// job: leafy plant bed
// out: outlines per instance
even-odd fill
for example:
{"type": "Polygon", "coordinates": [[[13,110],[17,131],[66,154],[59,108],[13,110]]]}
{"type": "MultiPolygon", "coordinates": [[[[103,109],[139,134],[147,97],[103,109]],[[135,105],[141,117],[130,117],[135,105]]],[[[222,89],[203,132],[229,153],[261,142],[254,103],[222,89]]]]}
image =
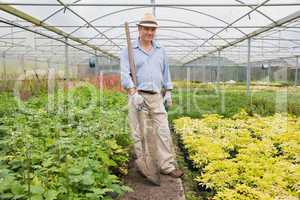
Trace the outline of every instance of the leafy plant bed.
{"type": "Polygon", "coordinates": [[[174,106],[169,111],[169,118],[171,121],[180,117],[188,116],[194,118],[199,118],[206,114],[211,114],[216,113],[226,117],[231,117],[236,114],[242,109],[244,109],[250,114],[258,114],[264,116],[273,115],[277,112],[286,112],[300,117],[300,91],[299,87],[292,87],[280,88],[276,90],[268,90],[260,88],[251,92],[250,96],[246,96],[246,86],[241,86],[221,85],[218,87],[214,84],[203,84],[186,82],[188,83],[175,84],[175,88],[172,93],[174,106]]]}
{"type": "MultiPolygon", "coordinates": [[[[184,146],[180,137],[176,137],[177,139],[177,144],[181,153],[182,158],[184,162],[185,163],[181,163],[181,168],[187,167],[187,170],[185,170],[185,176],[188,176],[188,178],[195,178],[197,177],[197,173],[201,170],[194,165],[193,161],[189,158],[189,154],[187,150],[184,146]]],[[[202,196],[208,197],[206,196],[210,196],[214,195],[211,193],[213,192],[210,188],[206,188],[205,186],[198,184],[188,183],[189,185],[193,185],[192,186],[199,196],[204,197],[202,196]]],[[[190,180],[187,180],[185,181],[190,182],[190,180]]],[[[192,191],[186,191],[187,193],[192,191]]]]}
{"type": "Polygon", "coordinates": [[[184,146],[180,137],[178,134],[175,134],[172,124],[170,124],[171,129],[173,134],[172,133],[173,142],[175,146],[176,156],[177,163],[180,169],[184,171],[184,176],[181,178],[182,180],[186,200],[205,200],[210,199],[208,198],[212,196],[211,191],[212,190],[207,190],[204,188],[200,188],[199,184],[198,184],[193,180],[197,177],[199,170],[199,169],[194,166],[192,160],[189,159],[189,156],[187,150],[184,146]]]}
{"type": "Polygon", "coordinates": [[[0,199],[45,199],[49,200],[60,199],[112,199],[112,196],[119,196],[130,189],[122,183],[120,177],[127,172],[127,165],[129,158],[129,149],[132,142],[129,138],[126,120],[127,112],[125,108],[126,102],[126,95],[120,93],[107,91],[101,92],[91,85],[87,85],[64,92],[58,92],[53,95],[53,102],[49,102],[50,97],[45,94],[30,98],[28,101],[19,103],[9,94],[0,94],[0,99],[6,99],[4,104],[1,100],[0,110],[0,199]]]}
{"type": "Polygon", "coordinates": [[[300,187],[299,183],[300,177],[300,140],[299,136],[300,132],[300,118],[275,114],[274,116],[262,117],[257,115],[249,116],[244,110],[230,119],[226,119],[219,115],[207,115],[202,119],[192,119],[188,117],[175,120],[174,125],[175,130],[181,139],[193,163],[199,170],[195,180],[200,186],[210,190],[214,200],[240,200],[251,199],[263,200],[290,199],[295,200],[300,198],[300,187]]]}
{"type": "MultiPolygon", "coordinates": [[[[179,149],[182,154],[182,157],[187,166],[189,170],[193,172],[198,171],[200,170],[194,165],[193,161],[189,158],[189,154],[187,149],[184,145],[182,139],[182,138],[177,135],[175,135],[176,139],[176,143],[179,149]]],[[[175,131],[172,125],[172,132],[176,132],[175,131]]]]}

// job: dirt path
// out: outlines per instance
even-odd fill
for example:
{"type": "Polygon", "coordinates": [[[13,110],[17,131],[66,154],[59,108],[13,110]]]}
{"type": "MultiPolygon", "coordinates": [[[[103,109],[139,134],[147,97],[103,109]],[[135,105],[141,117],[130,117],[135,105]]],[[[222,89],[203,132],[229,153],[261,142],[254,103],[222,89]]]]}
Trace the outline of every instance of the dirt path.
{"type": "Polygon", "coordinates": [[[127,193],[121,198],[118,200],[185,200],[184,195],[181,179],[175,179],[171,177],[166,175],[162,175],[161,178],[161,186],[155,186],[150,183],[138,173],[136,169],[132,166],[131,168],[130,166],[129,174],[125,177],[125,181],[126,185],[130,186],[134,191],[134,192],[127,193]]]}

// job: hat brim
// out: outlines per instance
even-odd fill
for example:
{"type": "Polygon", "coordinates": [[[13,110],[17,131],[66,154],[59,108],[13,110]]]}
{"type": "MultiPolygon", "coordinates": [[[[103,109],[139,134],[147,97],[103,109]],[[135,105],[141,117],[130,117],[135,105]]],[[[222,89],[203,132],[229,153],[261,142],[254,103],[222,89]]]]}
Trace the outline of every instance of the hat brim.
{"type": "Polygon", "coordinates": [[[136,25],[146,27],[152,27],[156,28],[159,26],[157,24],[149,23],[139,23],[136,25]]]}

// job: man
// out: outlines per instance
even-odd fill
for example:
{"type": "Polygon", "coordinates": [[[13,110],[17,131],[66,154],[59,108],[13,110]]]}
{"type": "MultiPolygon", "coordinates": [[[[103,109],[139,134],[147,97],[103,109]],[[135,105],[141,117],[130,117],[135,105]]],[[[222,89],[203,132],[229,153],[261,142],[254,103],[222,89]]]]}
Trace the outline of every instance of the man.
{"type": "Polygon", "coordinates": [[[137,85],[134,85],[130,72],[130,68],[128,58],[128,52],[127,48],[123,50],[120,57],[122,86],[127,90],[128,94],[129,118],[129,122],[132,132],[132,136],[134,143],[134,148],[137,159],[143,155],[141,139],[140,137],[138,124],[137,113],[143,106],[147,113],[147,120],[151,121],[151,129],[155,132],[156,140],[156,158],[162,174],[167,174],[175,178],[180,178],[183,174],[182,170],[176,169],[175,162],[172,150],[172,141],[168,124],[167,113],[164,106],[164,101],[168,107],[172,106],[171,91],[173,87],[170,76],[169,67],[167,62],[165,50],[157,43],[153,39],[158,25],[156,19],[152,14],[146,13],[138,24],[139,39],[133,42],[132,47],[134,61],[136,68],[137,85]],[[163,91],[164,96],[161,95],[163,91]]]}

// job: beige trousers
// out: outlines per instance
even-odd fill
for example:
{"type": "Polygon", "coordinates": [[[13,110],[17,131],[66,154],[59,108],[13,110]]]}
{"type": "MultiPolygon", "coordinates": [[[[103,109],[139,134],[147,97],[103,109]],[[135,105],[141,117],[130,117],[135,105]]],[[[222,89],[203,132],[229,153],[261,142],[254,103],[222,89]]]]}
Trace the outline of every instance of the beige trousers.
{"type": "Polygon", "coordinates": [[[142,111],[137,111],[134,106],[130,101],[128,102],[129,110],[129,123],[131,130],[131,135],[134,142],[134,150],[137,158],[140,158],[143,154],[139,123],[138,116],[138,112],[145,112],[145,117],[146,123],[143,123],[148,127],[144,128],[146,149],[146,153],[148,150],[148,146],[154,144],[149,144],[149,141],[147,141],[147,135],[152,131],[151,137],[155,137],[156,153],[156,158],[158,166],[160,167],[161,173],[167,174],[168,173],[175,169],[175,163],[171,137],[168,122],[167,113],[163,104],[163,98],[161,94],[155,94],[139,93],[144,97],[145,105],[142,111]]]}

